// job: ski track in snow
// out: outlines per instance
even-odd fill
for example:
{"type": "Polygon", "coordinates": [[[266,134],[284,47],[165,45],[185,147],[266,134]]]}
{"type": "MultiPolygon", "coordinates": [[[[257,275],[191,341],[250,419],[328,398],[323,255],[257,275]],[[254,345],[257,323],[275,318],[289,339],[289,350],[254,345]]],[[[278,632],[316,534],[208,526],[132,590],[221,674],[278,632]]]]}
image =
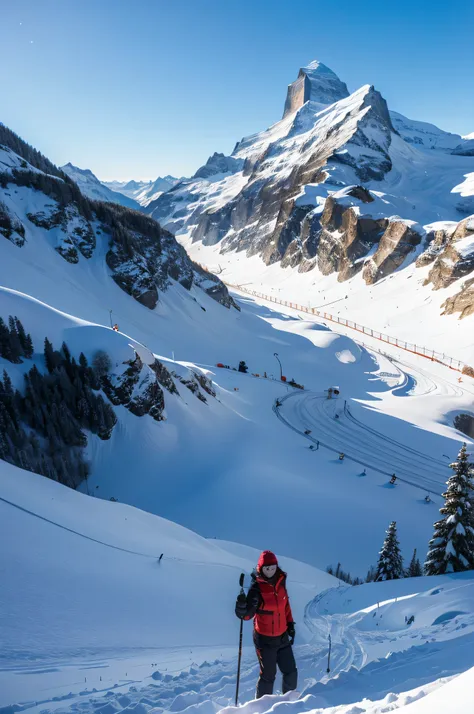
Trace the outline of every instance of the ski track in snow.
{"type": "Polygon", "coordinates": [[[408,450],[405,444],[396,441],[354,420],[350,413],[345,412],[339,400],[328,400],[324,395],[304,392],[288,394],[281,399],[282,407],[274,407],[274,411],[281,421],[310,441],[338,453],[344,452],[345,457],[360,464],[366,468],[388,476],[395,472],[398,480],[432,493],[439,495],[443,488],[449,473],[444,463],[413,449],[408,450]],[[307,429],[311,430],[311,434],[304,434],[307,429]],[[427,466],[426,459],[431,462],[427,466]],[[334,417],[338,413],[338,420],[334,417]]]}

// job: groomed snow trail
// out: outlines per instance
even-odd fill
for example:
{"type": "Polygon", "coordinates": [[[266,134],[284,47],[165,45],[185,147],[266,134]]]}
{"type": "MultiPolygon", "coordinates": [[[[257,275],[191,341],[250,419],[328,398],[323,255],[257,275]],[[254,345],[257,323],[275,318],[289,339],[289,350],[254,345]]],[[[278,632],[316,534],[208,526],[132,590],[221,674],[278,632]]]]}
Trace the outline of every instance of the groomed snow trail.
{"type": "Polygon", "coordinates": [[[340,399],[329,400],[323,393],[297,392],[286,395],[280,399],[281,407],[274,405],[273,409],[278,418],[289,427],[317,446],[325,448],[337,453],[343,452],[346,458],[359,464],[365,468],[390,477],[395,472],[398,480],[437,495],[441,492],[449,474],[446,464],[441,461],[407,446],[365,425],[352,415],[349,407],[344,407],[344,401],[340,399]],[[309,429],[312,434],[304,434],[309,429]]]}

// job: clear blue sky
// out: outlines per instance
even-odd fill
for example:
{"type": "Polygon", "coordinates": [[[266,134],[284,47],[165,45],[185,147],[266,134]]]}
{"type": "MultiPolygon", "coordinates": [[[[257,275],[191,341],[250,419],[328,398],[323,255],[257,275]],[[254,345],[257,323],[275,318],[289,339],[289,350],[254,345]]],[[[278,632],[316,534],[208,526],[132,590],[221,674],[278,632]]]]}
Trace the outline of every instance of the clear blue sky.
{"type": "Polygon", "coordinates": [[[365,83],[374,84],[387,100],[389,107],[416,119],[431,121],[444,129],[463,134],[474,132],[474,0],[363,0],[113,0],[0,0],[0,68],[0,119],[59,165],[68,161],[91,170],[102,179],[154,178],[159,174],[190,175],[215,151],[229,152],[240,137],[264,129],[281,117],[287,86],[297,75],[298,68],[317,58],[334,70],[352,91],[365,83]]]}

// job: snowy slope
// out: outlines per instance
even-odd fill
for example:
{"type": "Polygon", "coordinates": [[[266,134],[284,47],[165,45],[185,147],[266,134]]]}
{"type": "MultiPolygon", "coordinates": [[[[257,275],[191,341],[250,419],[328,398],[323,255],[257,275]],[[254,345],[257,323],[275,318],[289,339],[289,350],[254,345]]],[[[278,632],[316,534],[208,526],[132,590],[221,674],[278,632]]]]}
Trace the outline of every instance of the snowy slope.
{"type": "MultiPolygon", "coordinates": [[[[15,577],[3,582],[1,596],[2,664],[38,659],[72,664],[76,660],[124,657],[134,658],[156,656],[157,647],[166,650],[196,646],[196,658],[204,646],[218,654],[235,643],[238,625],[232,612],[240,572],[250,573],[258,556],[258,551],[247,549],[245,555],[232,555],[217,544],[173,523],[126,505],[88,497],[51,481],[0,462],[0,500],[2,541],[7,537],[11,547],[2,551],[1,568],[4,573],[15,572],[15,577]]],[[[289,582],[302,640],[311,636],[303,624],[304,607],[311,596],[337,582],[332,576],[291,560],[282,559],[282,566],[290,571],[289,582]]],[[[0,706],[13,703],[16,697],[29,698],[27,676],[22,680],[4,669],[0,674],[0,706]]]]}
{"type": "Polygon", "coordinates": [[[432,124],[410,119],[395,111],[391,111],[390,114],[394,127],[406,142],[416,145],[419,148],[430,150],[437,150],[449,153],[458,146],[463,143],[463,138],[459,135],[446,132],[432,124]]]}
{"type": "MultiPolygon", "coordinates": [[[[1,195],[8,214],[7,236],[0,235],[0,315],[17,315],[34,338],[34,358],[15,365],[0,357],[18,389],[31,363],[43,370],[42,342],[46,335],[57,347],[64,339],[75,354],[83,350],[89,359],[99,347],[110,355],[113,371],[136,352],[147,367],[157,356],[173,375],[179,394],[166,392],[163,422],[116,407],[118,421],[109,442],[87,435],[91,474],[79,493],[0,461],[0,530],[2,536],[0,606],[0,703],[7,711],[147,714],[151,711],[213,714],[233,703],[238,623],[232,612],[239,572],[250,572],[260,548],[274,548],[288,572],[298,631],[297,651],[302,698],[294,694],[251,702],[258,670],[246,625],[241,697],[246,714],[263,714],[282,706],[293,714],[330,708],[327,714],[381,714],[389,708],[423,713],[425,696],[431,711],[457,700],[463,714],[472,672],[447,684],[445,680],[473,666],[474,595],[471,574],[326,590],[336,583],[322,570],[331,563],[362,577],[375,561],[388,523],[396,519],[405,561],[416,547],[422,560],[442,501],[440,494],[461,441],[473,442],[452,427],[454,415],[472,410],[474,382],[432,362],[365,338],[366,346],[355,341],[347,329],[331,330],[323,320],[235,292],[241,311],[226,309],[206,292],[208,279],[185,287],[171,275],[153,310],[136,301],[115,282],[104,258],[110,242],[94,222],[95,250],[72,264],[57,251],[61,228],[40,226],[52,200],[35,188],[6,182],[1,195]],[[178,378],[192,372],[211,378],[217,396],[201,401],[178,378]],[[305,386],[301,391],[281,382],[275,350],[286,376],[305,386]],[[234,367],[245,358],[250,373],[215,367],[217,362],[234,367]],[[327,634],[333,641],[332,672],[327,676],[327,634]],[[328,402],[324,390],[337,383],[341,396],[328,402]],[[394,488],[387,481],[395,470],[400,479],[394,488]],[[109,329],[110,321],[119,323],[119,333],[109,329]],[[409,628],[404,617],[416,615],[409,628]]],[[[466,322],[447,317],[445,333],[434,318],[439,311],[438,298],[425,306],[421,279],[428,271],[411,266],[413,287],[401,296],[396,272],[354,296],[360,315],[413,333],[447,341],[467,362],[473,346],[466,322]],[[398,322],[388,310],[394,297],[402,307],[398,322]]],[[[235,279],[286,295],[293,291],[304,304],[316,273],[284,272],[276,262],[262,274],[262,260],[229,253],[225,255],[187,239],[193,255],[235,279]]],[[[376,125],[364,124],[370,88],[320,112],[321,130],[329,141],[369,133],[377,144],[366,156],[384,157],[388,139],[381,104],[376,125]],[[338,138],[331,132],[333,118],[344,119],[338,138]]],[[[243,166],[262,149],[268,154],[257,170],[289,179],[267,134],[243,143],[231,170],[202,183],[233,195],[247,179],[243,166]]],[[[274,138],[292,123],[291,138],[277,147],[293,156],[306,151],[292,113],[270,131],[274,138]]],[[[349,285],[328,277],[334,297],[330,309],[339,311],[349,285]]],[[[409,165],[412,149],[394,134],[388,145],[409,165]]],[[[14,152],[2,152],[3,170],[18,171],[24,162],[14,152]]],[[[311,117],[310,100],[295,115],[311,117]]],[[[374,210],[388,200],[380,191],[374,210]]],[[[342,191],[340,201],[351,202],[353,197],[342,191]]],[[[74,215],[71,230],[83,224],[74,215]]],[[[219,201],[209,190],[206,200],[219,201]]]]}
{"type": "MultiPolygon", "coordinates": [[[[451,427],[455,414],[472,410],[472,385],[468,377],[458,385],[457,375],[417,357],[402,356],[394,349],[385,357],[374,339],[366,349],[314,319],[302,319],[293,309],[284,310],[247,297],[240,297],[241,312],[226,309],[194,284],[189,291],[172,279],[153,311],[134,300],[113,281],[104,259],[108,241],[98,236],[97,248],[89,259],[71,265],[55,249],[54,234],[30,223],[25,214],[38,211],[48,200],[37,190],[15,186],[5,189],[5,198],[28,228],[26,243],[21,247],[1,237],[0,284],[11,290],[2,294],[4,316],[17,315],[34,337],[38,364],[42,342],[46,336],[58,347],[65,339],[77,352],[106,349],[115,363],[132,354],[128,344],[142,344],[172,372],[201,371],[213,380],[218,395],[203,403],[179,383],[177,394],[165,394],[165,421],[158,423],[148,417],[137,417],[121,407],[117,409],[119,421],[108,443],[91,438],[88,447],[93,470],[89,485],[106,499],[114,497],[166,517],[204,534],[257,547],[267,536],[278,551],[322,567],[339,562],[361,577],[376,558],[379,543],[389,521],[398,520],[406,559],[415,547],[424,554],[440,500],[436,494],[430,507],[423,502],[428,483],[410,474],[403,452],[406,446],[447,465],[437,469],[429,489],[440,493],[449,472],[447,466],[465,437],[451,427]],[[318,409],[324,389],[338,383],[351,411],[371,434],[355,448],[358,431],[318,409]],[[252,375],[280,376],[274,352],[278,352],[285,374],[304,386],[313,395],[293,413],[282,412],[285,423],[272,410],[276,398],[284,396],[290,388],[252,375]],[[325,447],[313,454],[303,434],[309,418],[325,447]],[[356,549],[347,547],[347,538],[361,519],[368,524],[356,549]],[[340,536],[327,544],[325,535],[334,511],[341,526],[340,536]],[[250,375],[215,368],[216,362],[236,366],[244,358],[250,367],[250,375]],[[395,489],[386,488],[389,473],[402,468],[406,483],[395,489]],[[349,456],[342,467],[334,456],[340,450],[349,456]],[[387,455],[384,450],[387,436],[397,442],[387,455]],[[361,463],[368,468],[368,478],[360,479],[361,463]],[[119,335],[110,331],[111,320],[119,324],[119,335]],[[289,534],[277,526],[287,521],[289,534]],[[242,513],[246,513],[246,527],[242,530],[242,513]],[[93,324],[78,327],[77,319],[93,324]],[[62,311],[61,321],[51,307],[62,311]],[[261,502],[271,506],[262,513],[261,502]],[[341,486],[346,497],[340,502],[341,486]]],[[[461,322],[448,317],[450,346],[468,354],[473,342],[461,322]]],[[[253,265],[260,271],[262,261],[242,258],[239,282],[254,281],[253,265]]],[[[410,329],[421,333],[427,312],[410,319],[410,329]]],[[[379,297],[376,291],[389,290],[394,281],[384,280],[365,295],[379,297]]],[[[293,284],[303,291],[308,275],[295,274],[293,284]]],[[[402,303],[408,315],[413,306],[411,294],[402,303]]],[[[268,269],[285,278],[285,272],[275,265],[268,269]]],[[[372,305],[360,300],[361,313],[372,305]]],[[[335,291],[346,287],[334,281],[335,291]]]]}
{"type": "MultiPolygon", "coordinates": [[[[147,712],[157,707],[166,712],[230,712],[235,689],[237,622],[233,610],[239,572],[249,573],[259,552],[236,544],[206,540],[187,529],[129,506],[93,499],[32,474],[3,464],[0,470],[0,528],[2,540],[8,539],[9,549],[3,549],[0,562],[3,572],[15,572],[16,578],[6,578],[1,591],[2,663],[0,674],[0,705],[34,714],[53,711],[62,712],[147,712]]],[[[471,573],[347,587],[324,573],[290,559],[280,559],[286,571],[298,632],[296,651],[301,695],[278,695],[251,702],[258,668],[250,639],[251,625],[246,625],[240,696],[245,714],[265,713],[282,704],[294,714],[317,711],[322,714],[380,713],[389,709],[408,713],[441,712],[449,695],[450,713],[468,714],[472,673],[450,681],[452,677],[474,665],[474,581],[471,573]],[[331,672],[327,674],[327,634],[332,634],[331,672]],[[405,620],[413,615],[415,620],[409,627],[405,620]]]]}
{"type": "Polygon", "coordinates": [[[83,193],[91,199],[110,202],[115,202],[132,209],[139,210],[139,203],[132,198],[119,192],[113,191],[99,181],[99,179],[88,169],[81,169],[69,163],[60,168],[75,181],[83,193]]]}
{"type": "MultiPolygon", "coordinates": [[[[453,459],[464,437],[451,427],[453,414],[470,408],[473,389],[456,384],[456,378],[439,367],[426,372],[426,365],[400,364],[360,348],[351,339],[339,336],[314,322],[300,320],[244,300],[241,314],[230,314],[209,298],[200,301],[206,312],[182,288],[174,287],[152,315],[111,283],[105,299],[103,283],[99,289],[92,272],[76,274],[70,272],[61,300],[63,308],[86,318],[109,319],[105,305],[113,305],[122,332],[82,322],[17,293],[2,292],[4,313],[18,315],[40,348],[45,332],[56,346],[65,339],[75,353],[83,350],[89,358],[97,348],[106,349],[114,363],[130,356],[130,344],[138,350],[137,341],[157,355],[169,370],[202,369],[213,381],[218,397],[203,404],[177,382],[180,395],[165,394],[165,421],[158,423],[148,417],[137,417],[120,407],[117,411],[119,422],[107,443],[90,437],[88,451],[93,467],[87,488],[106,499],[113,497],[184,524],[205,536],[236,540],[255,547],[268,538],[281,553],[322,567],[340,561],[355,574],[363,575],[376,558],[379,543],[390,519],[398,520],[406,559],[416,546],[422,558],[441,502],[439,495],[449,472],[444,454],[453,459]],[[272,408],[276,399],[287,392],[281,383],[214,368],[216,360],[235,365],[244,356],[252,372],[278,376],[278,365],[272,353],[277,349],[286,372],[309,388],[307,411],[289,408],[302,393],[295,392],[281,410],[286,422],[278,420],[272,408]],[[343,416],[336,422],[331,411],[321,415],[314,407],[322,402],[323,390],[336,382],[362,428],[343,416]],[[362,518],[366,524],[355,549],[347,547],[347,537],[362,518]],[[325,447],[312,453],[303,432],[309,427],[325,447]],[[338,537],[325,542],[325,532],[335,516],[341,530],[338,537]],[[387,488],[388,477],[396,469],[402,483],[395,489],[387,488]],[[404,452],[409,447],[419,453],[412,457],[415,473],[404,452]],[[423,500],[427,490],[433,491],[433,503],[427,505],[423,500]],[[434,460],[431,470],[422,464],[428,453],[434,460]],[[348,456],[342,467],[336,455],[343,450],[348,456]],[[286,532],[279,528],[282,518],[289,525],[286,532]],[[367,468],[367,478],[360,478],[363,463],[367,468]],[[387,450],[387,436],[396,441],[387,450]]],[[[60,272],[49,271],[56,279],[53,285],[44,273],[45,263],[40,260],[32,266],[24,263],[22,282],[15,262],[9,262],[15,284],[35,284],[35,293],[51,299],[63,283],[60,272]]],[[[12,376],[21,368],[4,362],[12,376]]],[[[333,405],[340,413],[343,401],[333,405]]]]}

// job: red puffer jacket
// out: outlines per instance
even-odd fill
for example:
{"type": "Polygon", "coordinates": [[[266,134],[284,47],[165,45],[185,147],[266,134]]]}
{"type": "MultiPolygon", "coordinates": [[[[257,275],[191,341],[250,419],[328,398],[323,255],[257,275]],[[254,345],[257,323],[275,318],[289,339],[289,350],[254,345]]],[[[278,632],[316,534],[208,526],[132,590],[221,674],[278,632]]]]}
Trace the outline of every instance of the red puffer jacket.
{"type": "Polygon", "coordinates": [[[274,577],[270,582],[258,573],[253,575],[254,581],[249,590],[247,598],[248,609],[245,619],[250,621],[254,616],[254,625],[255,631],[264,636],[280,636],[286,632],[289,623],[293,622],[293,618],[286,588],[286,574],[279,569],[274,577]]]}

